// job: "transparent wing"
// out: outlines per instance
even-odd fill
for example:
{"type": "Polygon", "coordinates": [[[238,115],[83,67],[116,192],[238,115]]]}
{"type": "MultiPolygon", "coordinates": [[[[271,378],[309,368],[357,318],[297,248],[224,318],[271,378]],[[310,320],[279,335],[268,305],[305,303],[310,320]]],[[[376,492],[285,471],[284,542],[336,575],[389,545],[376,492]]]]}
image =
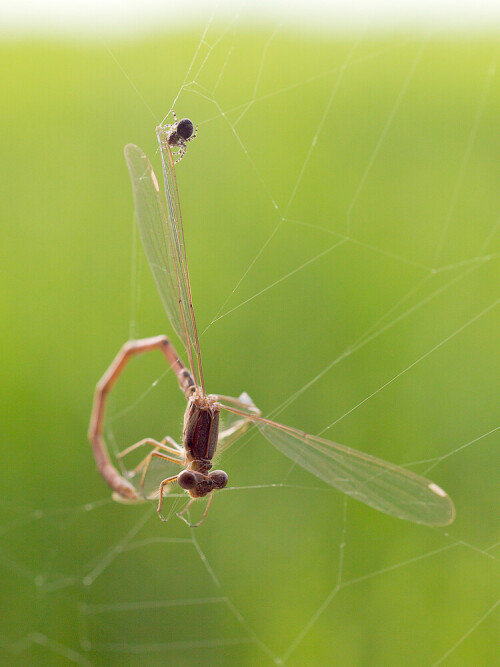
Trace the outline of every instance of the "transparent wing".
{"type": "Polygon", "coordinates": [[[179,300],[179,306],[183,323],[184,323],[189,343],[188,353],[197,361],[199,380],[205,394],[199,342],[192,299],[184,236],[176,176],[173,157],[168,143],[166,130],[159,125],[156,130],[160,149],[164,179],[166,203],[167,220],[172,252],[172,258],[176,271],[179,300]]]}
{"type": "Polygon", "coordinates": [[[174,330],[185,346],[188,356],[190,368],[196,383],[204,390],[200,356],[190,292],[188,275],[183,243],[182,225],[173,164],[167,194],[167,209],[161,199],[158,181],[148,158],[138,146],[129,143],[124,150],[126,160],[132,183],[136,214],[141,240],[165,309],[174,330]],[[179,253],[183,258],[183,262],[179,262],[179,253]]]}
{"type": "Polygon", "coordinates": [[[252,416],[260,416],[260,410],[257,408],[248,394],[244,392],[237,398],[219,395],[212,395],[213,398],[219,402],[229,402],[241,409],[241,412],[237,413],[227,411],[221,415],[222,418],[220,423],[217,447],[217,456],[226,451],[229,447],[241,437],[252,424],[252,416]]]}
{"type": "Polygon", "coordinates": [[[378,510],[390,515],[422,524],[440,526],[446,525],[454,521],[455,511],[452,500],[441,488],[429,480],[405,469],[353,449],[247,413],[224,405],[224,409],[248,418],[255,422],[262,434],[279,450],[297,464],[344,493],[378,510]]]}
{"type": "Polygon", "coordinates": [[[142,242],[164,306],[172,327],[187,348],[187,339],[178,305],[177,284],[174,265],[171,258],[170,241],[168,235],[165,211],[163,203],[160,197],[158,183],[150,162],[142,150],[133,144],[128,144],[124,151],[132,182],[136,215],[142,242]]]}

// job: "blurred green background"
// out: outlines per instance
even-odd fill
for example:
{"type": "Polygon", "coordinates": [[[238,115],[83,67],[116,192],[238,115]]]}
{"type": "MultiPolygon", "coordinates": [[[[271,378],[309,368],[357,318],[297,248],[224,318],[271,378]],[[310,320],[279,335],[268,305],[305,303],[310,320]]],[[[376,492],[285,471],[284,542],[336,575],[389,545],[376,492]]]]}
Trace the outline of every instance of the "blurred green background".
{"type": "MultiPolygon", "coordinates": [[[[1,120],[2,243],[1,430],[3,480],[0,504],[1,663],[11,665],[342,665],[351,666],[494,665],[498,659],[498,456],[499,334],[500,99],[496,37],[424,38],[416,34],[347,38],[263,28],[252,30],[213,24],[201,45],[199,29],[116,43],[17,41],[0,46],[4,69],[1,120]],[[199,123],[199,133],[177,170],[195,305],[208,390],[235,395],[246,390],[267,416],[300,391],[279,415],[280,421],[307,430],[330,438],[426,474],[449,492],[457,506],[457,520],[449,529],[433,529],[398,521],[343,497],[291,463],[252,431],[229,451],[223,463],[233,489],[217,495],[205,525],[192,531],[176,518],[163,525],[150,505],[115,505],[95,468],[86,434],[94,385],[127,338],[172,333],[134,231],[131,188],[123,156],[123,145],[136,142],[157,163],[154,129],[178,94],[176,112],[199,123]]],[[[132,363],[109,403],[108,437],[115,452],[144,436],[180,438],[184,401],[160,354],[132,363]]]]}

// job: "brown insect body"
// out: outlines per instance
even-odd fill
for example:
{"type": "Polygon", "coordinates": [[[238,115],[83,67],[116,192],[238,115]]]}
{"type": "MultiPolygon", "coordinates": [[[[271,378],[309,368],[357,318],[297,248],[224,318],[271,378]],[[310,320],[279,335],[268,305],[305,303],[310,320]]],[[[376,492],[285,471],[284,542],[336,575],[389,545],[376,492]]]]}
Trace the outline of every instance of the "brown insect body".
{"type": "MultiPolygon", "coordinates": [[[[193,498],[203,497],[215,489],[223,487],[227,481],[227,475],[225,481],[221,476],[223,471],[214,471],[208,474],[212,467],[212,460],[216,450],[218,440],[220,407],[214,397],[199,395],[196,391],[189,400],[184,417],[183,440],[185,451],[185,459],[186,469],[195,475],[195,483],[193,487],[186,489],[193,498]]],[[[182,477],[179,481],[182,487],[182,477]]]]}

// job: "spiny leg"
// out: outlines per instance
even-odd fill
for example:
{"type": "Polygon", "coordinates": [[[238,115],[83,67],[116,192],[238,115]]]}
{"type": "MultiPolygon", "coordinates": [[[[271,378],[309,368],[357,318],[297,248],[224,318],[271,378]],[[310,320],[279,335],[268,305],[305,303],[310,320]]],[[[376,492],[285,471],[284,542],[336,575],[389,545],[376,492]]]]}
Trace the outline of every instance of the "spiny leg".
{"type": "Polygon", "coordinates": [[[145,438],[134,444],[130,446],[118,454],[117,453],[117,458],[122,458],[136,449],[140,447],[145,445],[149,445],[167,452],[178,455],[183,451],[180,447],[171,437],[167,436],[160,443],[154,439],[150,438],[145,438]],[[170,448],[164,443],[168,442],[171,446],[170,448]]]}
{"type": "Polygon", "coordinates": [[[187,148],[187,147],[184,143],[180,145],[179,151],[175,152],[173,156],[179,156],[174,162],[174,164],[177,164],[184,156],[186,152],[187,148]]]}
{"type": "Polygon", "coordinates": [[[157,510],[158,514],[163,522],[167,520],[161,515],[163,500],[163,491],[164,487],[173,482],[177,479],[177,475],[170,477],[165,479],[161,482],[159,490],[159,500],[157,510]]]}
{"type": "MultiPolygon", "coordinates": [[[[133,468],[129,473],[129,476],[132,477],[142,470],[144,467],[149,465],[151,456],[153,452],[151,452],[143,458],[138,465],[133,468]]],[[[173,460],[183,466],[185,465],[185,461],[184,457],[180,457],[178,452],[176,452],[177,457],[173,460]]],[[[159,448],[155,447],[153,451],[155,452],[159,452],[159,448]]]]}
{"type": "Polygon", "coordinates": [[[195,524],[190,524],[183,516],[189,509],[194,502],[196,498],[191,498],[184,509],[180,512],[175,514],[180,518],[191,528],[199,527],[205,520],[209,510],[212,501],[213,495],[213,490],[209,497],[206,508],[200,521],[195,524]]]}
{"type": "Polygon", "coordinates": [[[191,141],[196,138],[198,130],[198,125],[196,125],[195,131],[193,135],[185,140],[187,142],[191,141]]]}
{"type": "MultiPolygon", "coordinates": [[[[150,464],[153,457],[155,457],[172,462],[184,467],[184,461],[179,459],[168,456],[159,452],[156,449],[148,455],[143,463],[139,464],[141,467],[144,462],[145,466],[141,478],[140,486],[141,494],[143,494],[143,487],[145,479],[146,474],[150,464]]],[[[173,477],[177,478],[177,475],[173,477]]]]}

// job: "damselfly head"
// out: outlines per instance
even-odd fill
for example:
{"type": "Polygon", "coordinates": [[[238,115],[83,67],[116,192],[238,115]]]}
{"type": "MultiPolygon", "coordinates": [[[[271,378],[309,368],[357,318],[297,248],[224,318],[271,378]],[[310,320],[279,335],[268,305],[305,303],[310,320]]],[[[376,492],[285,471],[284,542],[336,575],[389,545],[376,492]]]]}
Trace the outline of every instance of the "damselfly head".
{"type": "Polygon", "coordinates": [[[188,491],[193,498],[200,498],[215,490],[224,488],[227,484],[228,478],[227,474],[221,470],[216,470],[211,472],[207,475],[197,471],[187,469],[181,472],[177,478],[177,481],[180,487],[188,491]]]}
{"type": "Polygon", "coordinates": [[[192,121],[188,118],[184,118],[179,121],[177,125],[176,131],[179,136],[186,140],[190,138],[193,134],[194,128],[192,121]]]}

